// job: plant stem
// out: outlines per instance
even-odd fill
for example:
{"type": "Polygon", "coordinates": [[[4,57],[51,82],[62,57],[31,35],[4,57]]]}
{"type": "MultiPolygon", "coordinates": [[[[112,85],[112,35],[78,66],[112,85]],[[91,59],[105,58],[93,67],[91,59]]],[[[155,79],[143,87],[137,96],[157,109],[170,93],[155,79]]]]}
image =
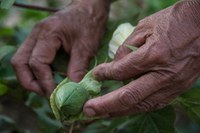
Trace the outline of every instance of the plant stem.
{"type": "Polygon", "coordinates": [[[72,125],[70,127],[69,133],[73,133],[74,123],[72,123],[72,125]]]}
{"type": "Polygon", "coordinates": [[[52,8],[48,7],[44,7],[33,5],[29,5],[15,2],[14,5],[16,7],[25,8],[35,10],[43,11],[52,12],[56,12],[60,10],[61,9],[52,8]]]}

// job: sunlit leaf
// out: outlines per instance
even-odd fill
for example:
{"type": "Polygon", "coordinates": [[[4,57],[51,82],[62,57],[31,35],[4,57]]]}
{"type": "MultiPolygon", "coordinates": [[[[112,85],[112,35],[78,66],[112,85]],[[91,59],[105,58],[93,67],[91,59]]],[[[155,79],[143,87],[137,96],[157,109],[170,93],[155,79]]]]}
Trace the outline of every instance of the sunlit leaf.
{"type": "Polygon", "coordinates": [[[138,49],[137,47],[129,45],[126,45],[126,47],[127,47],[134,52],[135,51],[138,49]]]}

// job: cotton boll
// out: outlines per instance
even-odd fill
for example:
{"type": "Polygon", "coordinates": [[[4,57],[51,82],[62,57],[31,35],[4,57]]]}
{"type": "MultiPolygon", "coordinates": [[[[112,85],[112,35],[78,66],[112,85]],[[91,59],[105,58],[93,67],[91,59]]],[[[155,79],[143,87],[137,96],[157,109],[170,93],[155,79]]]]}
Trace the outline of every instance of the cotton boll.
{"type": "Polygon", "coordinates": [[[108,54],[111,59],[114,59],[114,57],[118,48],[120,47],[132,32],[134,31],[135,27],[133,26],[129,23],[122,23],[124,24],[120,24],[114,32],[112,38],[109,43],[109,49],[108,54]]]}

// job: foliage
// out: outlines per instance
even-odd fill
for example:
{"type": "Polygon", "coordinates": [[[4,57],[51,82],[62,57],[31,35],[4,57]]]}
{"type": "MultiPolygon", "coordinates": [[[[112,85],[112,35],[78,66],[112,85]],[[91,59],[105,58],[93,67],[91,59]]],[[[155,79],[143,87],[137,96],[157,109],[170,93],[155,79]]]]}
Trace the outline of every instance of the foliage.
{"type": "Polygon", "coordinates": [[[88,126],[84,132],[85,133],[108,133],[112,132],[123,133],[132,133],[133,131],[137,133],[172,133],[176,130],[173,127],[174,120],[175,118],[175,114],[173,108],[170,106],[162,110],[154,111],[156,112],[145,113],[140,115],[123,117],[121,118],[115,118],[108,122],[109,121],[103,120],[99,120],[99,121],[88,126]],[[166,116],[168,116],[168,119],[166,119],[166,116]],[[162,120],[162,124],[161,122],[162,120]]]}
{"type": "Polygon", "coordinates": [[[1,8],[8,9],[14,4],[15,0],[1,0],[1,8]]]}
{"type": "MultiPolygon", "coordinates": [[[[10,61],[14,53],[29,33],[36,22],[48,16],[49,14],[45,12],[29,10],[27,9],[12,8],[8,10],[0,9],[0,132],[34,133],[51,133],[69,131],[71,126],[63,126],[57,121],[55,119],[49,106],[48,99],[26,91],[22,88],[16,78],[15,73],[10,63],[10,61]]],[[[119,118],[103,119],[90,122],[76,122],[73,127],[74,132],[93,133],[102,133],[106,132],[127,133],[133,132],[138,133],[170,133],[174,132],[187,133],[189,132],[196,133],[200,132],[200,96],[198,95],[200,92],[200,79],[192,89],[179,97],[169,106],[161,110],[133,116],[128,116],[119,118]],[[176,125],[174,123],[176,117],[176,125]]],[[[151,1],[147,0],[120,0],[113,4],[109,20],[107,24],[107,29],[100,49],[96,57],[91,63],[91,69],[94,65],[96,59],[99,64],[109,60],[108,55],[108,44],[113,32],[120,23],[129,22],[134,25],[141,19],[176,2],[176,0],[169,0],[165,1],[161,0],[155,0],[151,1]]],[[[63,51],[61,50],[52,66],[54,73],[54,77],[57,83],[64,79],[63,74],[66,70],[65,66],[67,55],[63,54],[63,51]]],[[[123,86],[123,82],[109,81],[104,81],[103,86],[102,95],[123,86]]],[[[50,6],[54,6],[54,5],[62,7],[63,3],[54,0],[50,0],[43,5],[50,6]]],[[[3,0],[1,3],[1,7],[8,8],[13,4],[14,0],[3,0]]],[[[17,0],[24,3],[28,3],[26,0],[17,0]]],[[[35,2],[30,0],[29,0],[29,2],[35,2]]]]}

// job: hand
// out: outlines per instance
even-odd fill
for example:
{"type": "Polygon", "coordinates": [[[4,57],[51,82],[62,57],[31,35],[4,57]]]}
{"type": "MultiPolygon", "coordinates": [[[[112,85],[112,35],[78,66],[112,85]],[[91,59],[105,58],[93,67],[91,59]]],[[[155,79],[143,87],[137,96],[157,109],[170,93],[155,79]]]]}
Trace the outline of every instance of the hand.
{"type": "Polygon", "coordinates": [[[39,23],[34,27],[32,32],[18,50],[12,59],[12,63],[16,72],[17,78],[26,89],[37,93],[41,95],[45,95],[49,96],[55,87],[52,72],[50,65],[53,61],[56,55],[58,49],[63,48],[70,56],[67,74],[71,80],[76,81],[80,81],[84,75],[87,71],[90,60],[95,54],[98,48],[99,43],[104,31],[104,28],[108,14],[108,6],[106,7],[102,1],[98,3],[92,0],[91,3],[84,1],[80,1],[74,0],[71,5],[67,6],[64,10],[58,12],[54,15],[39,23]]]}
{"type": "Polygon", "coordinates": [[[200,3],[196,1],[184,1],[146,18],[140,22],[135,30],[118,50],[114,61],[113,62],[100,65],[95,68],[93,74],[100,80],[110,79],[121,80],[126,80],[132,78],[138,78],[128,84],[117,90],[105,95],[88,101],[84,106],[84,111],[87,116],[119,116],[139,113],[146,112],[161,108],[165,106],[175,98],[192,86],[200,75],[200,9],[200,3]],[[124,45],[130,45],[138,47],[138,51],[133,52],[124,45]]]}

